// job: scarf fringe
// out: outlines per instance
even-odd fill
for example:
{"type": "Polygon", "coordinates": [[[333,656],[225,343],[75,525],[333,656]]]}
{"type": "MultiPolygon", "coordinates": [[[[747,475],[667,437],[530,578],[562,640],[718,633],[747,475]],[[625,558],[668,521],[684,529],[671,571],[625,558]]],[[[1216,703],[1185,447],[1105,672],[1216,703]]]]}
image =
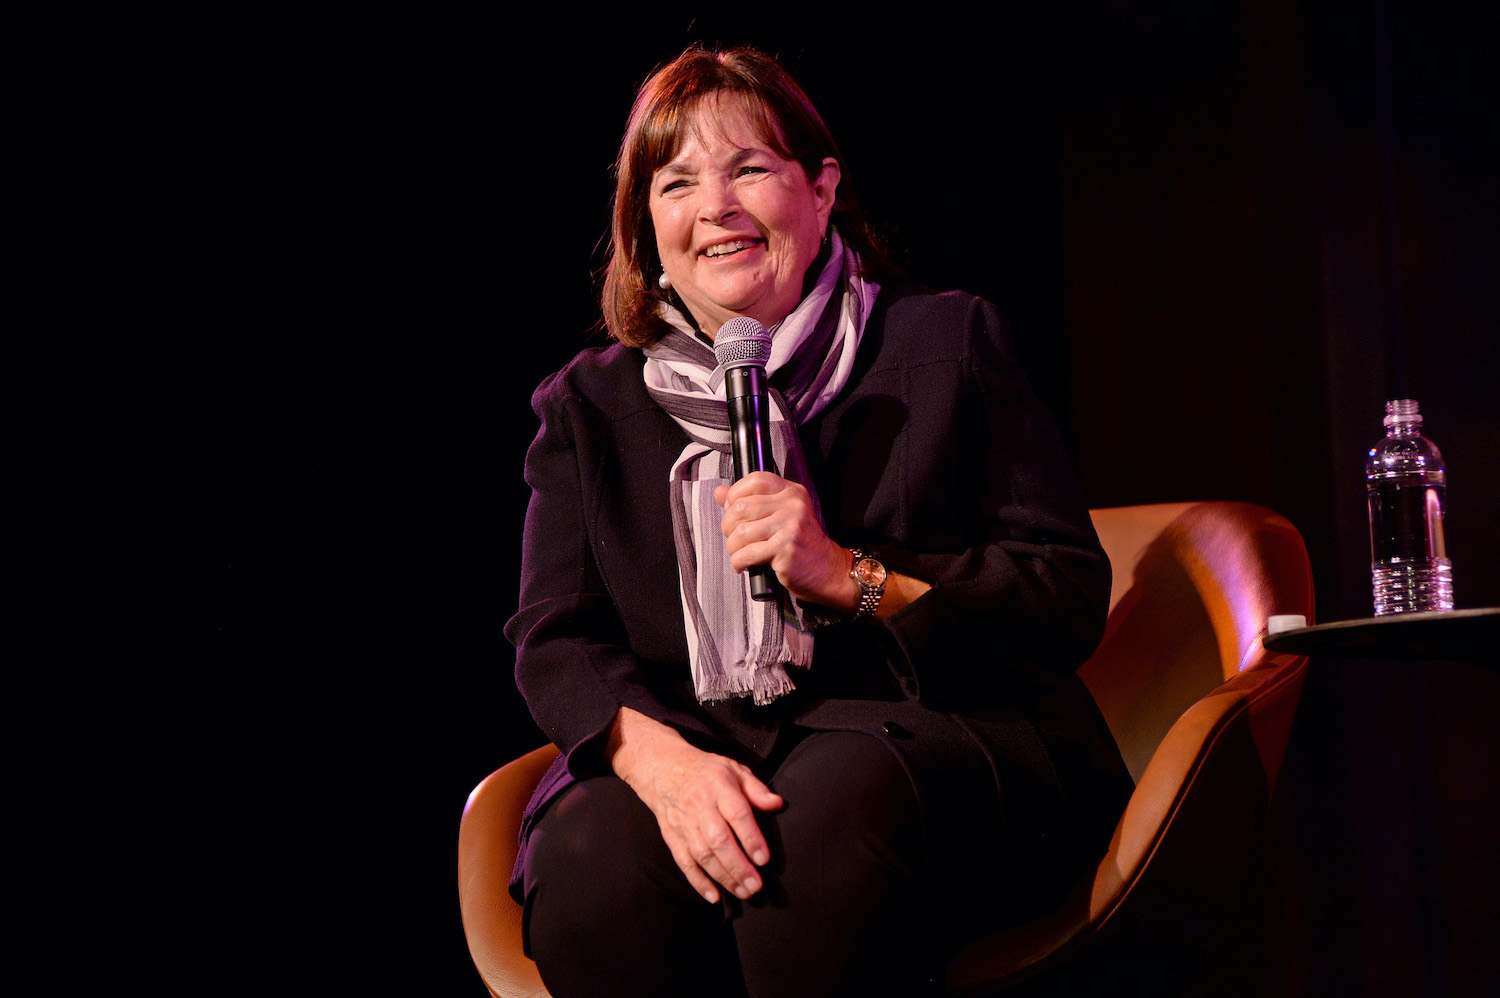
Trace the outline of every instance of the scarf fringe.
{"type": "Polygon", "coordinates": [[[722,684],[713,684],[705,688],[695,688],[695,693],[700,703],[712,703],[750,696],[756,706],[764,706],[795,690],[796,686],[783,668],[758,670],[750,684],[727,681],[722,684]]]}

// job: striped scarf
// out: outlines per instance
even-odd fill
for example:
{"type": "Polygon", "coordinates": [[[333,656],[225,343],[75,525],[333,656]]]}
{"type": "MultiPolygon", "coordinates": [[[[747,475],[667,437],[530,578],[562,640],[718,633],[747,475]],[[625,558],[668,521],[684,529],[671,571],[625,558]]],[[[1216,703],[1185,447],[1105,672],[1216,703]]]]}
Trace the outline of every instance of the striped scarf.
{"type": "MultiPolygon", "coordinates": [[[[748,574],[732,571],[720,526],[724,512],[713,499],[716,485],[733,483],[728,410],[724,395],[725,374],[711,349],[676,309],[662,308],[672,330],[646,351],[645,380],[649,395],[689,434],[689,442],[672,466],[669,490],[691,668],[697,699],[705,703],[749,695],[760,706],[795,689],[785,666],[810,667],[813,648],[811,626],[800,603],[778,586],[776,601],[755,601],[750,596],[748,574]]],[[[806,487],[816,507],[817,500],[801,449],[796,428],[826,407],[847,385],[862,331],[880,288],[858,276],[859,256],[831,229],[832,249],[814,287],[792,313],[772,329],[772,351],[767,365],[772,452],[780,475],[806,487]]]]}

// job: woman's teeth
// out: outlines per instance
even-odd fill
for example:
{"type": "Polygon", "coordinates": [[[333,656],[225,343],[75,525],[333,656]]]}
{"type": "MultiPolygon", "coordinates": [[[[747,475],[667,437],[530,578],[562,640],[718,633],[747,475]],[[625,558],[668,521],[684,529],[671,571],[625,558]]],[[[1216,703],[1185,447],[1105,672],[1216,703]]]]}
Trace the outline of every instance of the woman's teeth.
{"type": "Polygon", "coordinates": [[[732,254],[754,246],[757,240],[736,240],[709,247],[704,251],[706,256],[712,258],[732,254]]]}

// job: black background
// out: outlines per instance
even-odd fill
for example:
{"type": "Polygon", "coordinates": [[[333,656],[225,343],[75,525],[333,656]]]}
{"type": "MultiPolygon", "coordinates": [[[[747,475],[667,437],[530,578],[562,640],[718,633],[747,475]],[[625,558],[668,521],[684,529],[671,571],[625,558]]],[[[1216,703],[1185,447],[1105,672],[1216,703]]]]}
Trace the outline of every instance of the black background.
{"type": "MultiPolygon", "coordinates": [[[[141,188],[120,191],[126,232],[117,251],[136,273],[125,300],[149,321],[136,350],[150,453],[161,455],[165,528],[183,539],[170,615],[217,691],[180,758],[215,775],[183,779],[189,823],[204,833],[246,916],[208,948],[249,975],[310,957],[321,987],[395,994],[482,994],[462,941],[455,886],[456,828],[467,791],[493,768],[541,741],[515,691],[502,625],[515,606],[531,388],[597,335],[595,292],[611,188],[609,168],[636,85],[690,42],[756,43],[779,55],[804,83],[841,145],[864,204],[915,277],[990,297],[1010,315],[1038,389],[1057,415],[1093,506],[1215,498],[1262,502],[1290,518],[1308,539],[1322,620],[1367,616],[1369,591],[1361,470],[1388,397],[1416,396],[1450,468],[1449,533],[1459,606],[1500,605],[1497,363],[1494,16],[1459,5],[1370,0],[1323,4],[1062,1],[962,19],[907,10],[883,16],[617,14],[250,16],[174,25],[182,43],[143,47],[128,89],[97,94],[141,188]]],[[[1387,814],[1386,789],[1357,759],[1361,744],[1422,742],[1447,695],[1493,705],[1493,674],[1465,673],[1439,691],[1396,671],[1355,674],[1333,666],[1312,680],[1288,787],[1298,826],[1291,864],[1317,866],[1332,840],[1387,814]]],[[[1334,947],[1299,950],[1313,994],[1378,993],[1380,981],[1450,972],[1461,987],[1473,964],[1415,926],[1425,912],[1395,902],[1360,913],[1308,904],[1305,925],[1333,929],[1334,947]],[[1409,959],[1359,933],[1371,921],[1388,922],[1409,959]]],[[[1477,883],[1454,904],[1493,896],[1495,863],[1444,875],[1477,883]]],[[[1495,814],[1493,783],[1481,775],[1452,794],[1495,814]]],[[[1323,886],[1352,892],[1385,856],[1365,859],[1323,886]]],[[[1456,751],[1492,756],[1494,735],[1460,727],[1456,751]]]]}

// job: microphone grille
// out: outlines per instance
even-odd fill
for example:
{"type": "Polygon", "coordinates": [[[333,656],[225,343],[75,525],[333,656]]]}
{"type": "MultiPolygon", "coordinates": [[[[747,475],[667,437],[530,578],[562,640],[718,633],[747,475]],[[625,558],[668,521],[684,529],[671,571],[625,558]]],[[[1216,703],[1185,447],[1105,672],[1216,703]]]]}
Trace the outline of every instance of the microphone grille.
{"type": "Polygon", "coordinates": [[[748,366],[765,367],[771,355],[771,334],[754,318],[739,316],[726,321],[720,328],[714,340],[714,351],[720,367],[748,366]]]}

